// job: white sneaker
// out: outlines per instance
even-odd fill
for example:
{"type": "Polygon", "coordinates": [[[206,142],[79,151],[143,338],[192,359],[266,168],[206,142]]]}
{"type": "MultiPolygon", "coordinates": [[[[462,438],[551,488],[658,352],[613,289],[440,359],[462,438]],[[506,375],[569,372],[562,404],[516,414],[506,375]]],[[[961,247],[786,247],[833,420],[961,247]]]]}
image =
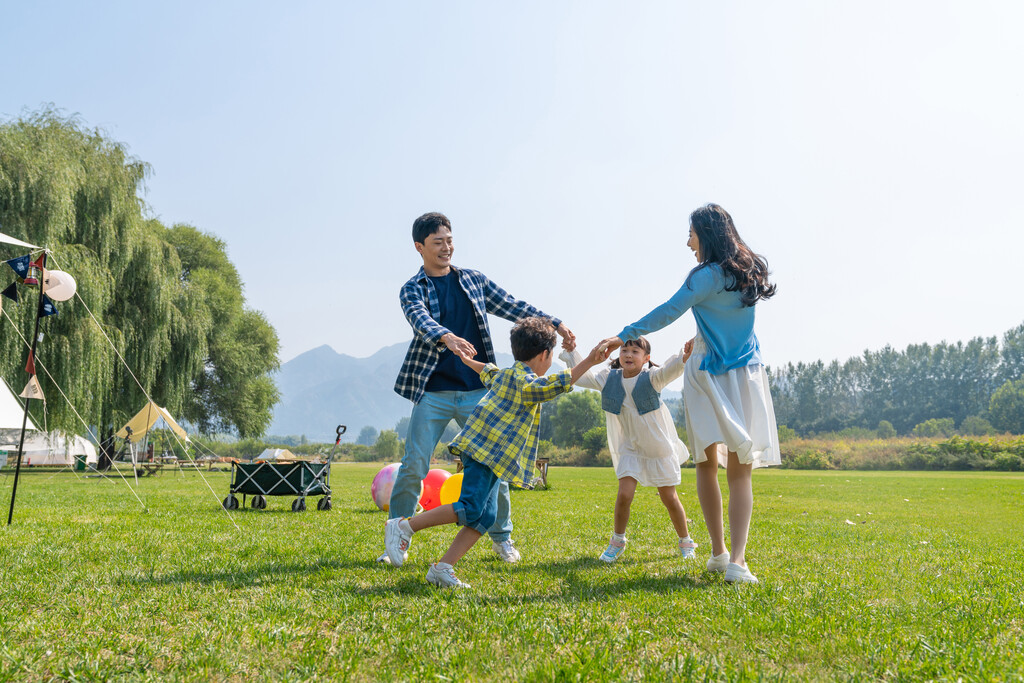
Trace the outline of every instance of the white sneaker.
{"type": "Polygon", "coordinates": [[[679,539],[678,547],[683,559],[696,559],[696,554],[695,550],[699,547],[694,541],[679,539]]]}
{"type": "Polygon", "coordinates": [[[729,583],[748,583],[755,584],[759,583],[757,578],[751,573],[747,567],[734,563],[729,563],[726,571],[724,580],[729,583]]]}
{"type": "Polygon", "coordinates": [[[467,589],[471,587],[470,584],[464,582],[457,578],[451,565],[438,566],[443,563],[433,563],[428,570],[426,576],[426,580],[431,584],[441,588],[467,589]]]}
{"type": "MultiPolygon", "coordinates": [[[[391,561],[386,552],[380,555],[375,561],[380,564],[391,565],[391,561]]],[[[403,554],[403,561],[408,559],[408,554],[407,552],[403,554]]]]}
{"type": "Polygon", "coordinates": [[[514,542],[510,539],[500,542],[492,542],[493,549],[498,556],[505,562],[510,563],[516,563],[520,561],[521,557],[519,551],[514,547],[514,542]]]}
{"type": "Polygon", "coordinates": [[[609,544],[605,551],[600,555],[598,559],[609,564],[615,562],[624,551],[627,540],[625,538],[621,541],[610,540],[609,544]]]}
{"type": "Polygon", "coordinates": [[[400,524],[403,518],[392,518],[387,521],[385,525],[385,546],[386,554],[392,566],[399,567],[402,565],[406,557],[411,540],[411,536],[402,531],[400,524]]]}
{"type": "Polygon", "coordinates": [[[725,573],[729,564],[729,553],[724,551],[721,555],[713,556],[708,560],[706,571],[718,573],[725,573]]]}

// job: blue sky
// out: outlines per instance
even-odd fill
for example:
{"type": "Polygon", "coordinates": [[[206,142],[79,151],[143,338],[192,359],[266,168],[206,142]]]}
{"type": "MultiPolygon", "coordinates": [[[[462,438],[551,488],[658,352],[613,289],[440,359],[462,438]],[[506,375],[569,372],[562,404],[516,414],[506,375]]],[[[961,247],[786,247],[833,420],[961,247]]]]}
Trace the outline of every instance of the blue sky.
{"type": "MultiPolygon", "coordinates": [[[[153,167],[145,198],[152,213],[167,224],[188,223],[224,238],[246,284],[246,299],[277,327],[284,361],[323,343],[355,357],[410,338],[397,302],[398,288],[420,265],[409,235],[413,218],[428,210],[444,211],[454,221],[457,264],[480,269],[513,293],[566,320],[585,345],[616,332],[674,293],[693,263],[685,244],[687,214],[698,205],[714,200],[732,212],[742,236],[770,262],[780,294],[758,309],[757,331],[768,363],[849,357],[866,349],[1000,334],[1024,320],[1016,295],[1024,221],[1024,126],[1022,8],[1006,2],[615,2],[350,2],[4,3],[0,48],[8,67],[0,80],[0,116],[7,119],[51,103],[112,136],[153,167]]],[[[690,316],[652,337],[656,360],[672,353],[695,329],[690,316]]],[[[494,324],[498,347],[507,350],[507,323],[494,324]]]]}

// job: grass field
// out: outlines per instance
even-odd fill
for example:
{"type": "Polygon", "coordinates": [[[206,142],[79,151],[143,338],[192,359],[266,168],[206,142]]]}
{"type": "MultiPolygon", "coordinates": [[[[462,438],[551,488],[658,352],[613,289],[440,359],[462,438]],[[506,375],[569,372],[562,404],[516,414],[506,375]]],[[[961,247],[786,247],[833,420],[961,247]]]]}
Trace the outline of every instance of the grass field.
{"type": "MultiPolygon", "coordinates": [[[[680,491],[700,547],[698,564],[686,564],[676,555],[674,534],[653,489],[637,492],[624,560],[612,567],[596,561],[610,530],[615,481],[611,469],[552,468],[551,490],[513,493],[514,537],[524,556],[520,565],[502,564],[486,543],[480,542],[459,567],[460,577],[474,585],[467,593],[440,592],[424,582],[424,572],[449,544],[454,530],[436,529],[417,535],[405,566],[394,570],[372,562],[382,550],[383,514],[370,501],[369,484],[378,466],[347,464],[333,467],[334,510],[291,513],[289,498],[270,498],[267,511],[239,510],[230,517],[218,506],[229,488],[227,473],[207,474],[213,493],[196,474],[165,473],[140,482],[145,511],[124,484],[60,473],[23,472],[14,524],[0,531],[0,680],[199,679],[371,680],[904,679],[1023,680],[1024,672],[1024,555],[1020,541],[1024,504],[1024,476],[1018,474],[755,471],[755,513],[747,561],[763,583],[735,588],[702,571],[709,549],[690,470],[684,470],[680,491]]],[[[0,479],[0,499],[6,513],[12,478],[6,469],[0,479]]]]}

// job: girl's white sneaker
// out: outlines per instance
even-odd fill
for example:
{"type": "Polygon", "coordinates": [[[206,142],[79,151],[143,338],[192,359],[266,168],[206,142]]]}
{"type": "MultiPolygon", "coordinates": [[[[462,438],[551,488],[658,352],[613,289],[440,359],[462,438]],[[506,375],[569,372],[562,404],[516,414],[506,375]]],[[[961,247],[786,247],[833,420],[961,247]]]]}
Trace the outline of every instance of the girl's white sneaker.
{"type": "Polygon", "coordinates": [[[678,545],[680,553],[683,559],[696,559],[696,554],[695,550],[698,548],[698,544],[691,540],[686,540],[680,539],[678,545]]]}
{"type": "Polygon", "coordinates": [[[723,552],[722,554],[715,556],[711,556],[708,561],[706,569],[708,572],[725,573],[729,564],[729,552],[723,552]]]}
{"type": "Polygon", "coordinates": [[[724,580],[729,583],[748,583],[755,584],[759,583],[757,578],[751,573],[747,567],[734,563],[729,563],[725,573],[724,580]]]}
{"type": "Polygon", "coordinates": [[[598,559],[609,564],[615,562],[625,549],[626,541],[624,537],[622,541],[617,541],[613,538],[604,552],[600,555],[598,559]]]}

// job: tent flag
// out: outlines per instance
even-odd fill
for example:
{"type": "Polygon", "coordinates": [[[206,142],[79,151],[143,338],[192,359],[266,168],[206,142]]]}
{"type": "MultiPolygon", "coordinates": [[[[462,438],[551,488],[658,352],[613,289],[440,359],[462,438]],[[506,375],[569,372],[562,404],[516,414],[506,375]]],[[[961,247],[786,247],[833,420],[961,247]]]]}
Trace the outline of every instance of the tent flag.
{"type": "Polygon", "coordinates": [[[36,376],[32,375],[29,381],[19,396],[23,398],[41,400],[45,402],[45,396],[44,396],[36,376]]]}
{"type": "Polygon", "coordinates": [[[0,233],[0,243],[4,243],[31,249],[38,249],[39,247],[2,233],[0,233]]]}
{"type": "Polygon", "coordinates": [[[46,317],[52,315],[58,315],[59,313],[52,301],[44,294],[42,297],[43,301],[41,317],[46,317]]]}
{"type": "Polygon", "coordinates": [[[23,279],[27,276],[30,264],[31,264],[31,255],[26,255],[24,256],[7,260],[6,263],[18,276],[18,277],[23,279]]]}
{"type": "Polygon", "coordinates": [[[30,351],[26,365],[25,370],[28,374],[32,375],[36,375],[36,370],[34,360],[34,352],[30,350],[30,351]]]}
{"type": "Polygon", "coordinates": [[[0,294],[16,302],[18,301],[17,283],[13,283],[0,293],[0,294]]]}
{"type": "Polygon", "coordinates": [[[181,428],[170,414],[165,409],[150,401],[123,427],[115,434],[119,438],[128,440],[132,443],[136,443],[144,439],[148,432],[158,420],[163,419],[170,428],[185,442],[191,441],[186,432],[181,428]],[[130,439],[127,430],[128,426],[132,431],[130,439]]]}

